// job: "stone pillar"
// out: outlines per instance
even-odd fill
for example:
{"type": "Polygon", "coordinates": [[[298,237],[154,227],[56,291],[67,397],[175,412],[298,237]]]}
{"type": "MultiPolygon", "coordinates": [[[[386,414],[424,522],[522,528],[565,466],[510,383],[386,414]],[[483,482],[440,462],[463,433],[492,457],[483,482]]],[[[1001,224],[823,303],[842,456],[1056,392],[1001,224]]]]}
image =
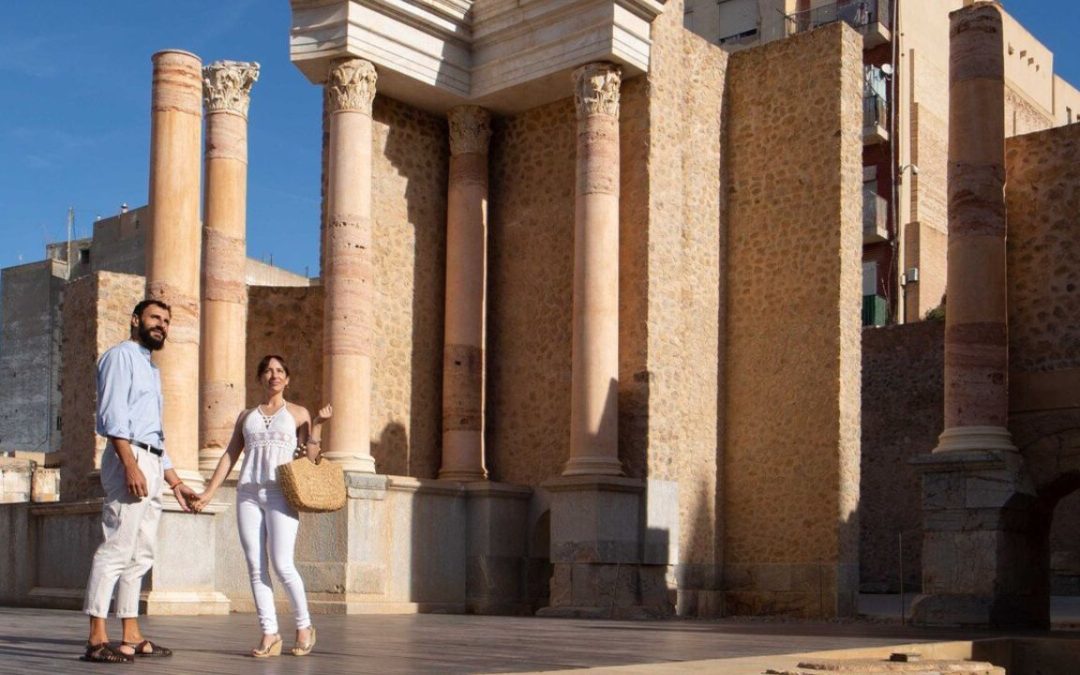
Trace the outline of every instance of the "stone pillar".
{"type": "Polygon", "coordinates": [[[459,106],[448,112],[451,154],[448,192],[447,243],[442,424],[443,432],[442,464],[439,478],[463,481],[484,480],[487,476],[484,460],[483,430],[484,420],[484,399],[487,217],[489,114],[484,109],[474,106],[459,106]]]}
{"type": "Polygon", "coordinates": [[[324,399],[334,406],[334,422],[329,426],[325,448],[327,457],[343,464],[346,470],[375,473],[375,464],[370,452],[370,406],[372,375],[371,349],[373,326],[373,263],[371,251],[372,153],[372,105],[375,94],[376,71],[370,62],[359,59],[340,59],[332,64],[326,86],[327,103],[330,119],[330,131],[328,155],[327,218],[324,234],[324,268],[321,273],[325,296],[324,341],[324,399]]]}
{"type": "Polygon", "coordinates": [[[152,357],[159,367],[165,404],[163,413],[166,447],[177,471],[187,482],[199,482],[199,413],[200,267],[201,234],[200,219],[200,154],[202,123],[202,75],[200,58],[190,53],[174,49],[154,53],[149,184],[149,224],[146,247],[146,294],[169,304],[172,309],[171,328],[166,346],[152,357]]]}
{"type": "Polygon", "coordinates": [[[550,584],[550,605],[537,613],[545,616],[622,618],[669,615],[674,607],[666,587],[666,566],[645,561],[642,519],[644,481],[622,477],[617,435],[619,195],[619,67],[608,63],[592,63],[574,70],[573,77],[577,115],[577,162],[576,166],[570,458],[561,476],[542,484],[551,497],[550,560],[554,569],[550,584]]]}
{"type": "Polygon", "coordinates": [[[245,276],[246,250],[247,115],[251,89],[259,74],[259,64],[218,60],[203,69],[203,90],[206,119],[205,175],[201,324],[199,449],[199,469],[212,472],[229,442],[236,416],[246,405],[245,386],[247,295],[245,276]]]}
{"type": "Polygon", "coordinates": [[[570,457],[562,475],[619,475],[623,474],[618,455],[617,419],[618,335],[619,181],[619,104],[620,68],[610,63],[592,63],[578,68],[573,74],[578,123],[575,204],[574,278],[573,293],[571,419],[570,457]]]}
{"type": "Polygon", "coordinates": [[[949,217],[945,354],[945,428],[935,452],[972,449],[1016,450],[1006,427],[1008,415],[1008,370],[1005,241],[1004,72],[1000,11],[991,3],[980,3],[952,16],[950,70],[950,128],[948,182],[949,217]]]}
{"type": "Polygon", "coordinates": [[[1034,491],[1008,430],[1008,380],[1004,177],[1004,78],[1002,16],[996,2],[979,2],[951,13],[948,273],[945,348],[945,428],[933,453],[914,462],[923,474],[923,590],[913,609],[917,623],[943,625],[1048,626],[1048,597],[1045,586],[1046,569],[1040,569],[1040,526],[1034,491]]]}

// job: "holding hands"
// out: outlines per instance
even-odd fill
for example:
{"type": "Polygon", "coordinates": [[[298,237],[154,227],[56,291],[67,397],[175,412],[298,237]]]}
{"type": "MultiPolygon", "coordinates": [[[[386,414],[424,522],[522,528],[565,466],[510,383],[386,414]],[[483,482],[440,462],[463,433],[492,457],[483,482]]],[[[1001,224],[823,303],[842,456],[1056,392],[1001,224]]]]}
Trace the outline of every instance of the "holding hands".
{"type": "Polygon", "coordinates": [[[198,513],[204,510],[210,503],[212,495],[207,492],[196,494],[192,491],[190,496],[187,499],[187,505],[190,510],[195,513],[198,513]]]}
{"type": "Polygon", "coordinates": [[[174,496],[181,507],[186,512],[192,512],[197,510],[193,508],[192,502],[197,496],[194,490],[182,482],[179,482],[172,488],[174,496]]]}

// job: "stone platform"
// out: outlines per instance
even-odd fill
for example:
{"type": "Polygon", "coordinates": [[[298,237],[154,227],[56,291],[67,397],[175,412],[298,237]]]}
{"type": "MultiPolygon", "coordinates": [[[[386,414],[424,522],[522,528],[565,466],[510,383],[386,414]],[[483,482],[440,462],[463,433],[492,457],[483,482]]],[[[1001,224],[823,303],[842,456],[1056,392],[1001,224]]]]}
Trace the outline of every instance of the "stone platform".
{"type": "MultiPolygon", "coordinates": [[[[135,666],[139,673],[312,673],[535,672],[594,668],[604,672],[679,673],[706,672],[745,675],[761,673],[768,669],[793,669],[808,657],[837,658],[837,653],[822,650],[858,650],[849,655],[863,659],[891,651],[920,651],[928,658],[951,658],[971,648],[971,640],[1002,636],[983,632],[915,629],[876,623],[792,623],[730,620],[710,621],[609,621],[453,615],[325,615],[315,617],[319,641],[313,656],[255,660],[244,655],[258,637],[254,615],[236,613],[225,616],[155,616],[142,619],[145,634],[177,650],[173,659],[141,659],[135,666]]],[[[85,616],[75,611],[0,607],[0,673],[97,672],[110,667],[78,662],[87,628],[85,616]]],[[[1076,648],[1078,643],[1048,632],[1037,637],[1057,649],[1076,648]]],[[[281,615],[287,648],[292,642],[287,614],[281,615]]],[[[110,619],[110,630],[119,631],[118,621],[110,619]]]]}

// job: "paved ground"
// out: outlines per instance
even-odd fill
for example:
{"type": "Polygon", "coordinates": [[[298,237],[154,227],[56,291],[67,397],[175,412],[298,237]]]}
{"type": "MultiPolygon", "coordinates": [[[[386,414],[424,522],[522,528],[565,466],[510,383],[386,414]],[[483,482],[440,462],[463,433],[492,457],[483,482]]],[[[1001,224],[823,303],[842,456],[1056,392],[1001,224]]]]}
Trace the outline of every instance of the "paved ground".
{"type": "Polygon", "coordinates": [[[795,661],[786,655],[815,651],[985,637],[990,634],[948,630],[928,630],[881,623],[787,623],[737,620],[628,622],[447,615],[392,615],[316,616],[319,641],[313,656],[256,660],[244,655],[257,638],[254,615],[241,613],[220,617],[152,617],[142,620],[145,633],[178,651],[170,659],[142,659],[134,665],[87,664],[79,661],[88,625],[81,612],[0,607],[0,673],[71,673],[119,671],[145,673],[401,673],[467,673],[522,672],[608,667],[607,672],[670,673],[679,672],[760,673],[767,667],[790,667],[795,661]]]}

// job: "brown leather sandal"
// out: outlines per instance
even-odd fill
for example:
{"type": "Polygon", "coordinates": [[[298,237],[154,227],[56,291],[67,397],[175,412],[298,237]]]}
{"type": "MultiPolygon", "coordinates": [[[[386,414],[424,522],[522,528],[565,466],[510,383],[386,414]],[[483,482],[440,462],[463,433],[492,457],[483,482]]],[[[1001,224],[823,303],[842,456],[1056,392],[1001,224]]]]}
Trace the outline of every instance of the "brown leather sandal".
{"type": "Polygon", "coordinates": [[[130,663],[135,660],[132,656],[125,654],[113,647],[107,642],[100,643],[95,645],[88,642],[86,646],[85,654],[79,659],[83,661],[101,663],[130,663]]]}
{"type": "Polygon", "coordinates": [[[122,646],[132,647],[134,650],[134,656],[141,657],[170,657],[173,653],[171,649],[156,644],[149,640],[143,640],[137,643],[123,641],[122,646]],[[149,646],[149,650],[145,649],[149,646]]]}

